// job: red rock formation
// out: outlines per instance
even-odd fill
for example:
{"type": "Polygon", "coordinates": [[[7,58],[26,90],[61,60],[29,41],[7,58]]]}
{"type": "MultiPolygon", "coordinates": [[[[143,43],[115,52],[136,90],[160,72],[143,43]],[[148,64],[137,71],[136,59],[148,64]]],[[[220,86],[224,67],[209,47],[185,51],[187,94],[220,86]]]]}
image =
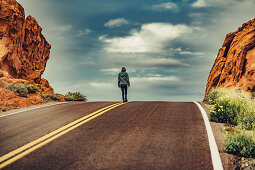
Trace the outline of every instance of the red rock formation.
{"type": "Polygon", "coordinates": [[[41,78],[46,66],[49,57],[51,45],[46,41],[45,37],[41,33],[42,29],[37,22],[33,17],[29,16],[25,18],[24,10],[22,6],[15,0],[0,0],[0,65],[0,69],[8,73],[11,78],[18,79],[24,79],[37,84],[41,89],[42,92],[52,93],[53,91],[47,80],[41,78]]]}
{"type": "MultiPolygon", "coordinates": [[[[49,57],[51,45],[46,41],[45,37],[41,34],[42,29],[34,18],[29,15],[26,19],[23,7],[14,0],[0,0],[0,108],[7,108],[7,110],[14,107],[23,107],[47,102],[40,94],[41,92],[45,94],[50,94],[55,93],[47,80],[41,78],[46,66],[49,57]],[[21,97],[16,93],[5,88],[10,84],[15,84],[19,83],[26,84],[36,84],[39,88],[39,92],[30,94],[26,97],[21,97]]],[[[60,100],[64,101],[63,96],[60,100]]]]}
{"type": "Polygon", "coordinates": [[[205,95],[207,95],[211,88],[215,87],[238,88],[246,90],[250,92],[255,85],[255,42],[255,18],[245,23],[236,31],[232,33],[227,34],[227,35],[221,49],[219,51],[218,55],[210,72],[207,83],[205,95]]]}

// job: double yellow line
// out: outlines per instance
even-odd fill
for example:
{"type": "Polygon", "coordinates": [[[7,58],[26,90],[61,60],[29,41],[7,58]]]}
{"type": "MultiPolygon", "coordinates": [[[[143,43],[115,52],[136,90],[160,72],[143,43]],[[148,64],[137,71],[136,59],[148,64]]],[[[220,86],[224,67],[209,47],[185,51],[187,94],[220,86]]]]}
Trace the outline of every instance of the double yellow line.
{"type": "Polygon", "coordinates": [[[103,114],[108,111],[113,109],[126,103],[119,102],[121,103],[116,103],[109,106],[103,108],[83,117],[64,126],[44,136],[40,137],[40,138],[25,145],[0,157],[0,169],[1,169],[10,164],[30,153],[39,148],[45,145],[63,135],[74,129],[91,120],[103,114]]]}

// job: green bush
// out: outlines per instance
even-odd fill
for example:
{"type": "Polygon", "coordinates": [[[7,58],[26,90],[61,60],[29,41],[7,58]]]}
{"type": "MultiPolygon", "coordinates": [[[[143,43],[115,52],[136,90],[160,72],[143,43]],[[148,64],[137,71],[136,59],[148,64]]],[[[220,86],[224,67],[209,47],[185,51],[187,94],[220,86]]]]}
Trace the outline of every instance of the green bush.
{"type": "Polygon", "coordinates": [[[239,156],[247,157],[251,157],[255,158],[255,140],[252,136],[247,134],[254,134],[254,131],[246,131],[255,129],[255,102],[249,93],[245,91],[236,89],[232,89],[228,90],[224,88],[213,88],[207,96],[207,101],[211,104],[210,115],[210,120],[212,121],[226,123],[230,123],[230,126],[237,125],[234,129],[236,129],[235,133],[239,134],[229,135],[225,147],[227,152],[239,156]]]}
{"type": "Polygon", "coordinates": [[[215,104],[212,106],[210,110],[210,120],[212,121],[224,123],[230,123],[234,125],[240,125],[243,129],[247,129],[249,130],[254,128],[255,114],[255,104],[250,95],[246,92],[241,90],[237,90],[235,89],[229,90],[222,88],[219,89],[215,88],[217,89],[213,89],[212,93],[214,97],[210,97],[210,98],[212,102],[210,102],[215,104]]]}
{"type": "Polygon", "coordinates": [[[38,91],[38,87],[37,86],[32,84],[28,84],[27,86],[26,84],[26,87],[28,91],[28,93],[36,93],[34,92],[38,91]]]}
{"type": "Polygon", "coordinates": [[[20,97],[27,97],[28,93],[28,91],[25,84],[19,83],[17,84],[8,84],[6,88],[6,89],[16,92],[14,93],[18,93],[20,97]]]}
{"type": "Polygon", "coordinates": [[[238,135],[234,135],[228,136],[227,143],[226,142],[225,147],[227,152],[238,156],[249,157],[255,158],[255,142],[252,137],[249,136],[244,134],[236,134],[238,135]]]}
{"type": "Polygon", "coordinates": [[[255,115],[249,114],[251,115],[247,115],[240,119],[240,124],[242,129],[250,130],[254,130],[255,128],[255,115]]]}
{"type": "Polygon", "coordinates": [[[14,106],[10,106],[6,105],[8,106],[5,105],[1,107],[1,111],[4,112],[8,110],[16,109],[18,107],[14,106]]]}
{"type": "Polygon", "coordinates": [[[32,84],[25,84],[21,83],[13,84],[11,83],[7,85],[6,88],[7,89],[16,92],[14,93],[18,93],[20,97],[27,97],[27,95],[31,93],[35,93],[38,89],[38,87],[32,84]]]}
{"type": "Polygon", "coordinates": [[[41,97],[45,99],[47,101],[60,101],[60,96],[53,93],[54,94],[47,94],[45,95],[41,94],[41,97]]]}
{"type": "Polygon", "coordinates": [[[2,106],[4,107],[1,107],[1,111],[3,112],[7,111],[7,107],[6,106],[2,106]]]}
{"type": "Polygon", "coordinates": [[[236,125],[237,125],[237,114],[240,110],[241,109],[235,102],[231,102],[232,99],[228,98],[222,98],[221,100],[217,100],[217,102],[212,108],[210,112],[210,120],[212,121],[224,123],[230,123],[236,125]]]}
{"type": "Polygon", "coordinates": [[[71,93],[73,92],[69,92],[65,95],[65,99],[68,101],[87,101],[87,100],[86,96],[80,93],[81,92],[77,92],[71,93]]]}
{"type": "Polygon", "coordinates": [[[210,104],[216,104],[217,100],[223,97],[228,97],[232,98],[235,97],[240,99],[251,100],[251,97],[249,93],[243,90],[237,89],[228,89],[221,87],[215,87],[217,88],[212,88],[208,94],[207,93],[206,99],[209,103],[210,104]]]}
{"type": "Polygon", "coordinates": [[[217,99],[222,96],[226,95],[227,91],[226,92],[225,88],[217,87],[219,88],[212,88],[208,94],[207,93],[206,99],[209,103],[210,104],[215,104],[217,99]]]}

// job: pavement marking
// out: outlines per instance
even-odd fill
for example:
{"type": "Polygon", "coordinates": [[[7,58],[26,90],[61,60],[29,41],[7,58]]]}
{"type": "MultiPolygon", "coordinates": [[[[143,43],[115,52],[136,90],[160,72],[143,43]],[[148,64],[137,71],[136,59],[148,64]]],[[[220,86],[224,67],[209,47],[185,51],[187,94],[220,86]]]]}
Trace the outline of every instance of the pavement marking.
{"type": "Polygon", "coordinates": [[[206,112],[200,104],[194,101],[194,102],[198,107],[201,112],[201,113],[203,117],[207,132],[209,143],[211,153],[212,161],[214,169],[215,170],[223,170],[223,168],[221,160],[218,149],[213,133],[210,125],[209,120],[207,116],[206,112]]]}
{"type": "Polygon", "coordinates": [[[36,107],[28,109],[22,110],[8,114],[2,115],[0,115],[0,118],[5,117],[19,113],[28,111],[37,109],[46,107],[51,106],[62,104],[68,103],[66,102],[60,102],[62,103],[51,104],[43,106],[36,107]]]}
{"type": "Polygon", "coordinates": [[[80,126],[85,123],[103,114],[108,111],[113,109],[126,103],[119,102],[103,108],[83,117],[64,126],[42,137],[23,146],[0,157],[0,169],[1,169],[10,164],[30,153],[35,150],[58,138],[59,137],[80,126]]]}

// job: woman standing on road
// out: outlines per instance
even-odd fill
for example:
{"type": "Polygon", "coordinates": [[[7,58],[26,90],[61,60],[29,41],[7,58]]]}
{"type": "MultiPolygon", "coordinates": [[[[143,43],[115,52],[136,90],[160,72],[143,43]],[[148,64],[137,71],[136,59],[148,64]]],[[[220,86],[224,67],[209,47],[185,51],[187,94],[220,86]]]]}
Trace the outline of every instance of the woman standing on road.
{"type": "Polygon", "coordinates": [[[128,101],[127,98],[127,88],[130,87],[129,77],[125,67],[122,67],[122,69],[120,73],[118,75],[118,87],[121,88],[122,94],[122,96],[123,102],[127,102],[128,101]]]}

